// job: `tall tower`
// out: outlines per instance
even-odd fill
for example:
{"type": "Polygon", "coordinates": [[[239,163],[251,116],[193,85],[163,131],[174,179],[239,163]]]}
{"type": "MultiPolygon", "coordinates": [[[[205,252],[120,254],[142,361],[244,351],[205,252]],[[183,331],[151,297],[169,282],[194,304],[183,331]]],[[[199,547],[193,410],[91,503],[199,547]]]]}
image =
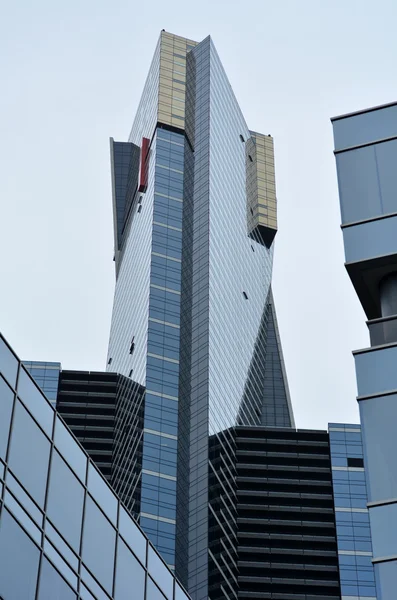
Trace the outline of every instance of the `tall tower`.
{"type": "Polygon", "coordinates": [[[396,464],[397,442],[395,434],[397,411],[397,169],[397,102],[334,118],[333,125],[343,233],[347,270],[366,314],[371,346],[354,352],[368,494],[368,504],[372,534],[374,564],[378,592],[382,598],[395,598],[395,583],[397,579],[397,471],[396,464]]]}
{"type": "Polygon", "coordinates": [[[145,388],[140,504],[136,511],[142,527],[197,600],[207,598],[208,573],[209,471],[209,436],[218,435],[227,450],[228,440],[220,433],[236,425],[294,426],[271,289],[273,242],[277,229],[273,139],[248,129],[210,36],[199,43],[162,31],[159,39],[128,142],[111,141],[115,250],[116,284],[108,356],[108,369],[129,377],[145,388]]]}

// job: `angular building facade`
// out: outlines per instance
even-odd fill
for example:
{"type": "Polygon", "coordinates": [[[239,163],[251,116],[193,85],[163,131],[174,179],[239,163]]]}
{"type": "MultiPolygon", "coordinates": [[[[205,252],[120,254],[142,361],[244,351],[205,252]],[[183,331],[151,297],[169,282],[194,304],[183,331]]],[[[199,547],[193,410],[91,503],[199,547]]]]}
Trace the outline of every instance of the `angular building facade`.
{"type": "Polygon", "coordinates": [[[381,599],[395,598],[397,575],[397,485],[395,421],[396,417],[397,361],[397,102],[332,119],[346,261],[345,265],[367,317],[371,346],[354,352],[363,442],[375,571],[378,593],[381,599]]]}
{"type": "Polygon", "coordinates": [[[4,339],[0,335],[0,598],[6,600],[189,600],[187,595],[130,515],[49,402],[41,392],[4,339]]]}
{"type": "Polygon", "coordinates": [[[249,131],[210,36],[199,43],[162,31],[128,142],[111,141],[115,246],[116,286],[108,354],[108,369],[129,377],[145,388],[140,523],[169,565],[173,567],[197,600],[208,598],[209,437],[218,435],[224,444],[223,432],[237,425],[294,426],[271,290],[273,242],[277,227],[273,143],[272,137],[249,131]],[[152,448],[153,435],[160,441],[156,451],[152,448]]]}

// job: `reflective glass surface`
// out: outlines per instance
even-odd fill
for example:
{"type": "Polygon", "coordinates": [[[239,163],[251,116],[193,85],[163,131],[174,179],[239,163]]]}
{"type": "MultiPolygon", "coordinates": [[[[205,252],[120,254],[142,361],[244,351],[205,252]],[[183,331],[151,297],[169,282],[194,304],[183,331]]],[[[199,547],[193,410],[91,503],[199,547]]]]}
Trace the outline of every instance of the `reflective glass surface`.
{"type": "Polygon", "coordinates": [[[39,587],[38,600],[76,600],[76,594],[64,580],[59,573],[47,559],[48,558],[43,557],[41,567],[40,582],[39,587]]]}
{"type": "Polygon", "coordinates": [[[6,384],[5,380],[0,375],[0,458],[5,459],[11,418],[14,396],[14,394],[10,387],[6,384]]]}
{"type": "Polygon", "coordinates": [[[99,504],[102,509],[108,517],[116,526],[117,522],[117,514],[118,504],[115,496],[103,478],[91,462],[88,469],[88,489],[92,495],[96,497],[99,504]]]}
{"type": "Polygon", "coordinates": [[[18,362],[15,356],[10,349],[3,339],[0,338],[0,371],[11,386],[15,388],[17,374],[18,368],[18,362]]]}
{"type": "Polygon", "coordinates": [[[376,598],[376,593],[374,571],[372,564],[372,548],[369,515],[366,507],[367,497],[364,467],[350,467],[349,464],[362,464],[363,451],[360,425],[331,423],[329,429],[334,497],[340,576],[342,597],[376,598]]]}
{"type": "Polygon", "coordinates": [[[139,597],[143,597],[145,585],[145,571],[126,545],[122,540],[119,540],[117,550],[116,582],[115,583],[115,600],[124,600],[132,596],[132,591],[139,597]]]}
{"type": "Polygon", "coordinates": [[[88,495],[86,501],[84,523],[83,536],[82,557],[85,562],[91,571],[95,572],[99,581],[110,594],[112,589],[116,533],[110,523],[88,495]]]}
{"type": "Polygon", "coordinates": [[[79,552],[82,521],[84,494],[84,488],[67,465],[56,451],[53,451],[47,505],[47,512],[48,516],[52,522],[70,544],[76,552],[79,552]],[[67,487],[67,495],[63,490],[67,487]]]}
{"type": "Polygon", "coordinates": [[[35,361],[34,361],[24,361],[23,364],[26,369],[46,396],[55,407],[56,403],[61,365],[60,363],[35,361]]]}
{"type": "MultiPolygon", "coordinates": [[[[147,539],[99,474],[97,479],[90,478],[90,494],[85,487],[86,453],[57,417],[56,444],[52,449],[51,466],[48,470],[51,443],[44,432],[25,408],[21,401],[17,399],[11,425],[0,429],[0,447],[10,446],[4,485],[0,483],[0,596],[6,600],[71,600],[77,597],[89,600],[129,599],[146,600],[145,588],[147,539]],[[116,523],[119,512],[120,534],[101,510],[100,505],[116,523]],[[82,537],[82,555],[80,555],[80,541],[82,537]],[[78,588],[79,572],[81,576],[79,592],[78,588]],[[40,554],[42,552],[41,565],[39,570],[40,554]]],[[[154,577],[173,584],[173,575],[159,559],[160,563],[153,563],[154,577]]],[[[28,385],[24,397],[28,406],[35,400],[54,411],[45,398],[28,385]],[[26,395],[32,390],[32,399],[26,395]]],[[[10,397],[6,387],[6,393],[0,394],[0,404],[3,414],[8,415],[10,397]]],[[[0,461],[0,477],[4,478],[4,463],[0,461]]],[[[35,414],[40,415],[40,405],[35,414]]],[[[170,600],[174,600],[171,592],[170,600]]]]}
{"type": "Polygon", "coordinates": [[[64,424],[58,416],[56,416],[55,423],[55,435],[54,440],[57,448],[73,470],[84,484],[86,480],[87,457],[81,447],[75,443],[73,436],[69,429],[64,424]]]}
{"type": "Polygon", "coordinates": [[[54,413],[50,406],[47,402],[43,402],[43,395],[37,386],[33,383],[32,379],[23,367],[20,370],[18,381],[18,395],[49,437],[52,435],[53,422],[54,418],[54,413]]]}
{"type": "Polygon", "coordinates": [[[35,600],[38,570],[40,553],[39,549],[24,532],[7,510],[3,509],[1,513],[0,536],[0,597],[7,599],[35,600]]]}
{"type": "MultiPolygon", "coordinates": [[[[43,507],[45,498],[50,450],[50,443],[42,433],[40,429],[19,401],[16,402],[11,439],[9,459],[9,465],[12,472],[19,480],[39,505],[43,507]],[[25,448],[28,443],[29,450],[25,452],[21,452],[21,448],[25,448]]],[[[40,400],[45,402],[44,397],[40,400]]]]}

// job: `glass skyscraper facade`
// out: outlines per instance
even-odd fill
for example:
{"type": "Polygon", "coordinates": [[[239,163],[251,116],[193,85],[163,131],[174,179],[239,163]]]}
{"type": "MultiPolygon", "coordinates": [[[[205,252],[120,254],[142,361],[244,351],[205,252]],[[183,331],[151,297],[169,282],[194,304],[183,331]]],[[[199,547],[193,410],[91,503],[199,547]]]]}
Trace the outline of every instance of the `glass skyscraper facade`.
{"type": "Polygon", "coordinates": [[[365,477],[361,429],[360,425],[350,424],[330,423],[329,431],[336,525],[341,592],[343,600],[354,600],[358,599],[376,600],[377,596],[376,592],[374,570],[372,563],[372,548],[370,526],[367,504],[367,493],[365,477]]]}
{"type": "Polygon", "coordinates": [[[5,600],[136,600],[189,600],[187,595],[89,458],[2,337],[0,335],[0,597],[5,600]]]}
{"type": "Polygon", "coordinates": [[[223,432],[236,425],[292,426],[293,418],[271,290],[273,240],[277,229],[273,139],[248,129],[210,36],[199,43],[164,32],[161,33],[128,142],[111,141],[116,283],[108,356],[108,369],[129,377],[145,388],[141,484],[140,523],[167,562],[199,600],[208,597],[208,519],[209,436],[218,434],[227,448],[223,432]]]}
{"type": "Polygon", "coordinates": [[[395,457],[397,448],[395,436],[397,375],[397,229],[397,102],[337,117],[332,119],[346,264],[345,265],[367,317],[371,346],[354,352],[362,432],[375,573],[378,595],[383,600],[395,597],[397,577],[397,473],[395,457]]]}

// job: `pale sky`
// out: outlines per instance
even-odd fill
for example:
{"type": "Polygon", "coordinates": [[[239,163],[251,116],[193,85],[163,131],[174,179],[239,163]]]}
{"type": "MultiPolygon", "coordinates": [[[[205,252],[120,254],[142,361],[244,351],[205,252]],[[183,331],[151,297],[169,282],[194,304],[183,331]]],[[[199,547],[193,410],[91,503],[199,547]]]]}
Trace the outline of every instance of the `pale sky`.
{"type": "Polygon", "coordinates": [[[357,422],[356,387],[352,350],[369,346],[364,314],[345,271],[330,116],[397,100],[397,45],[396,41],[397,3],[393,0],[249,0],[152,1],[102,0],[17,0],[0,4],[0,282],[0,329],[22,359],[61,361],[63,368],[104,370],[114,287],[113,235],[108,137],[126,141],[161,28],[198,41],[211,34],[250,129],[273,135],[275,143],[279,230],[276,239],[273,283],[280,331],[297,427],[303,428],[326,428],[328,421],[357,422]]]}

